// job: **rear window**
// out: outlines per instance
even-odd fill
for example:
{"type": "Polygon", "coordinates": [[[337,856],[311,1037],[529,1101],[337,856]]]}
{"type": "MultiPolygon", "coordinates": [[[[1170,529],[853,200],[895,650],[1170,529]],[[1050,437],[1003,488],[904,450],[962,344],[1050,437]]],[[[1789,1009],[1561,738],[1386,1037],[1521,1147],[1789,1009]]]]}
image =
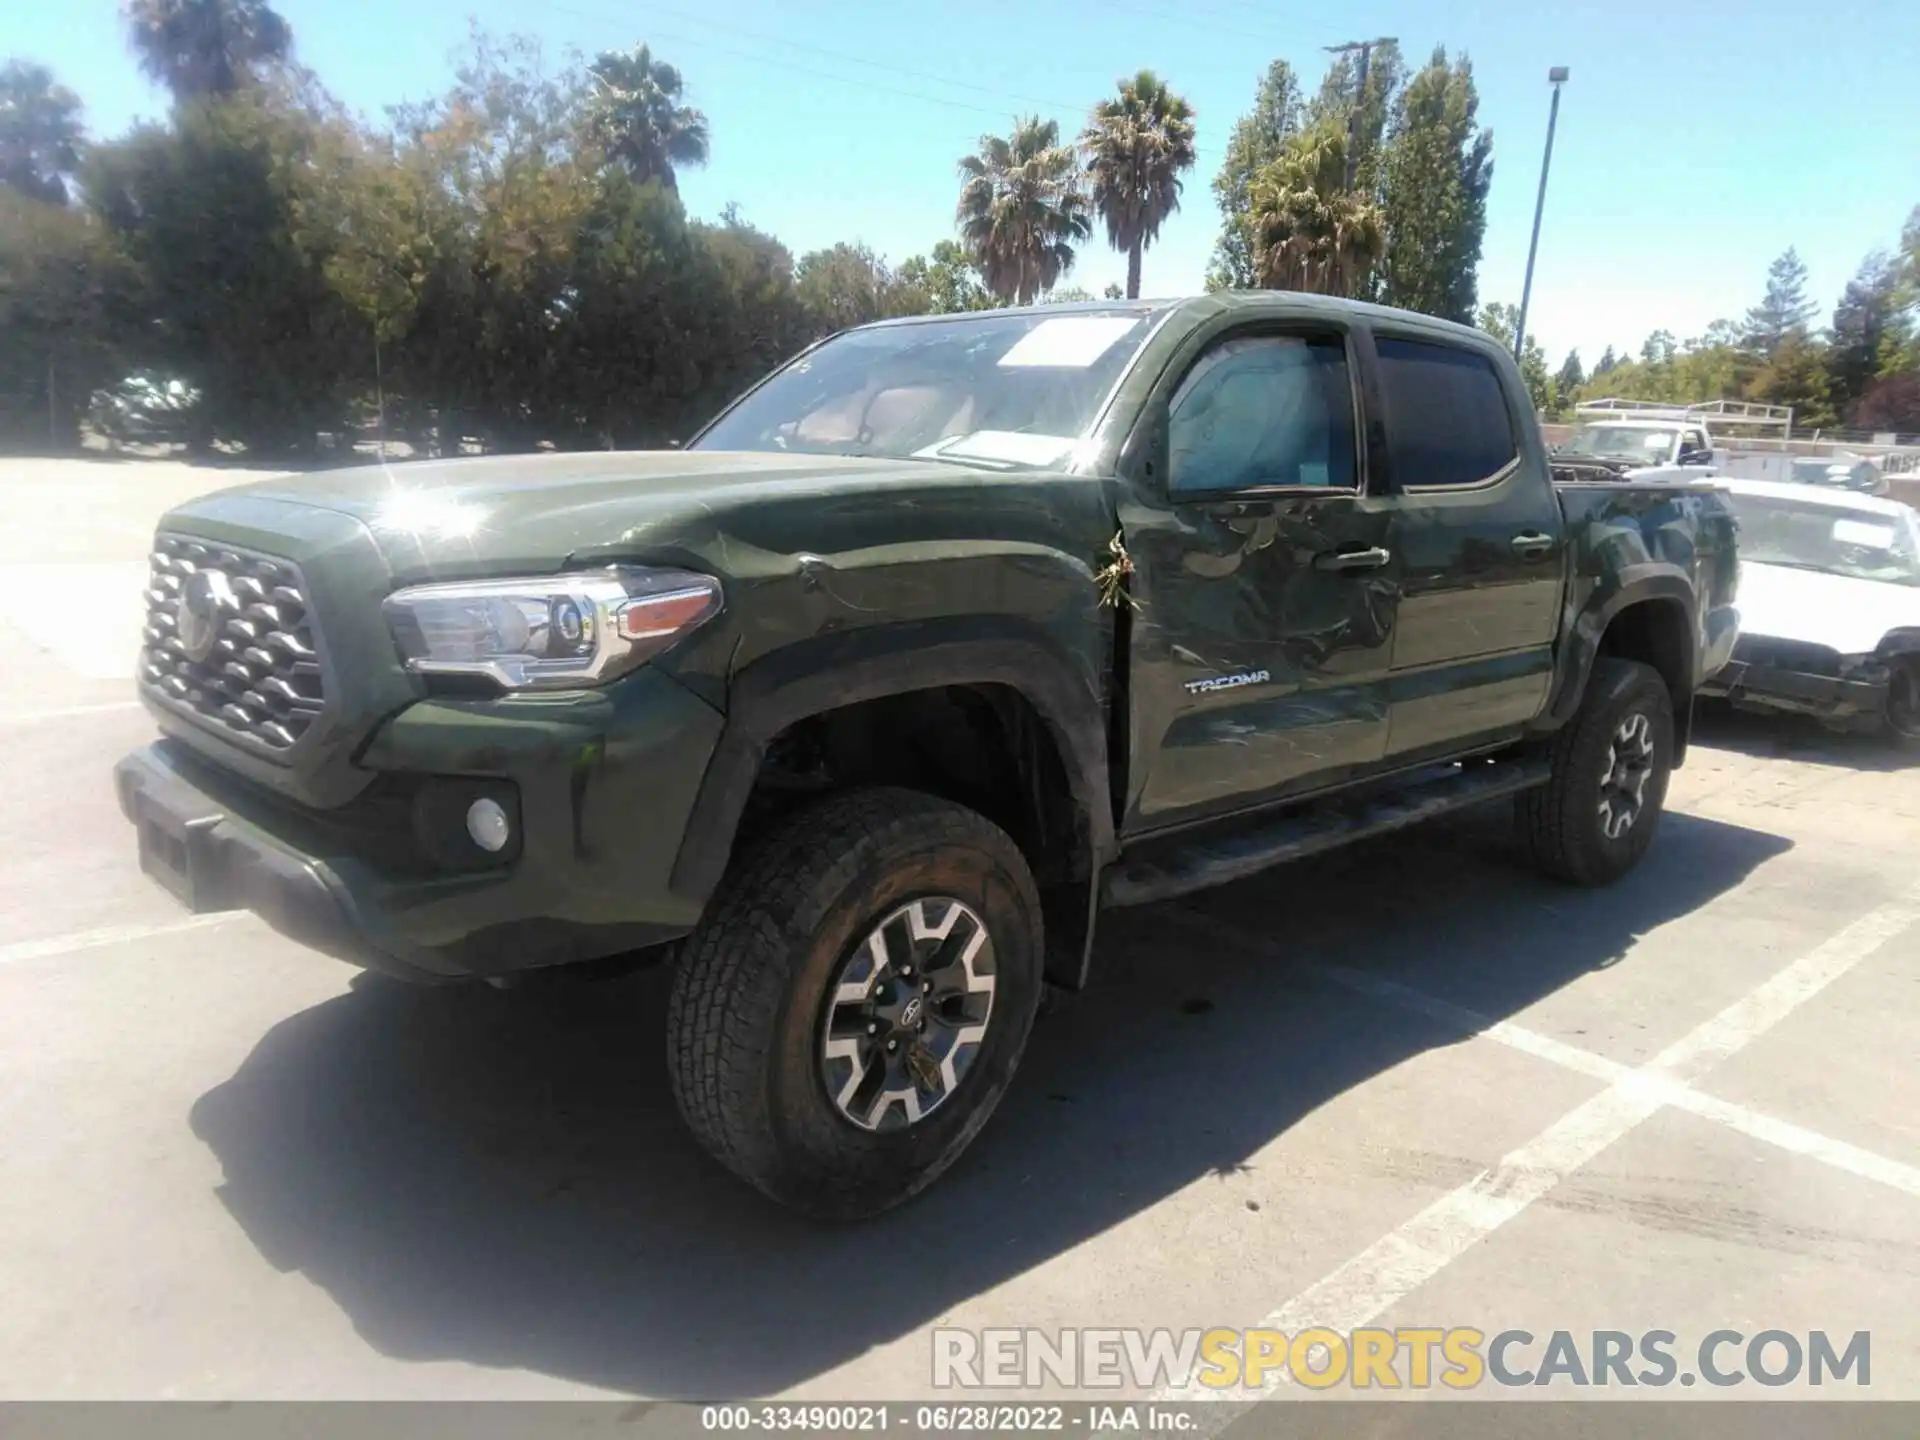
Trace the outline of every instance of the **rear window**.
{"type": "Polygon", "coordinates": [[[1447,345],[1382,337],[1376,340],[1394,474],[1401,487],[1473,485],[1488,480],[1516,458],[1517,444],[1505,393],[1493,364],[1483,355],[1447,345]]]}

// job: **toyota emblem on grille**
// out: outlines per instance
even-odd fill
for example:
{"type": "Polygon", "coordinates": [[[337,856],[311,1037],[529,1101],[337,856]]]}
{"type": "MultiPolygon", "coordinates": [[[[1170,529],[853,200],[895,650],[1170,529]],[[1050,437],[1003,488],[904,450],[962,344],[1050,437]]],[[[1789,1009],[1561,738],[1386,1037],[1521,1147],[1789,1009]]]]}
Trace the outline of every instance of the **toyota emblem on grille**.
{"type": "Polygon", "coordinates": [[[226,617],[239,613],[240,605],[228,577],[218,570],[200,570],[190,575],[185,582],[176,613],[176,633],[188,659],[196,663],[204,662],[213,653],[226,617]]]}

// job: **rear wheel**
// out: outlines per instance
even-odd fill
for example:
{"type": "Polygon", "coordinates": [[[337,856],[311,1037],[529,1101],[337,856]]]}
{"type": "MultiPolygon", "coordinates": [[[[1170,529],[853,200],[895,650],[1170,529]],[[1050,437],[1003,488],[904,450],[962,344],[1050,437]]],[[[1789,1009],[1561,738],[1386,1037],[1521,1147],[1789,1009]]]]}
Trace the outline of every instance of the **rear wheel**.
{"type": "Polygon", "coordinates": [[[719,1161],[778,1201],[824,1218],[856,1218],[880,1212],[923,1189],[959,1156],[998,1104],[1024,1048],[1039,1000],[1042,948],[1040,901],[1024,858],[1010,838],[979,814],[916,791],[870,790],[835,796],[797,814],[756,848],[727,878],[679,963],[669,1009],[669,1062],[676,1099],[692,1131],[719,1161]]]}
{"type": "Polygon", "coordinates": [[[1670,695],[1659,673],[1643,663],[1612,658],[1596,660],[1580,710],[1553,740],[1551,780],[1519,798],[1518,817],[1521,839],[1534,862],[1548,873],[1577,884],[1596,885],[1612,882],[1634,867],[1653,840],[1660,819],[1672,761],[1674,728],[1670,695]]]}

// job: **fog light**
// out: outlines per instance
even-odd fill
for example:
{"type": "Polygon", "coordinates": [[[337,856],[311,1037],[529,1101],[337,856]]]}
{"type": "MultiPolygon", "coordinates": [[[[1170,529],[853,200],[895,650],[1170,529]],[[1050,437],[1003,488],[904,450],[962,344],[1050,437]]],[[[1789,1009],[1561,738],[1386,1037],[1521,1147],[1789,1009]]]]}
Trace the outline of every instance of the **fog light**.
{"type": "Polygon", "coordinates": [[[490,853],[497,853],[507,845],[510,837],[510,826],[508,817],[502,806],[492,799],[484,798],[474,801],[466,813],[466,828],[474,843],[490,853]]]}

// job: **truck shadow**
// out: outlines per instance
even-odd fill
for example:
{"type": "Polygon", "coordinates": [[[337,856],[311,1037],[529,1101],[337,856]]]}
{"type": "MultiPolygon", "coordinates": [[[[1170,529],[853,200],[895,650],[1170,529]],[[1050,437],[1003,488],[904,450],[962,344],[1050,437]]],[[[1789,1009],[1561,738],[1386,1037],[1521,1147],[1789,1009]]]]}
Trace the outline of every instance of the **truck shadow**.
{"type": "Polygon", "coordinates": [[[1725,702],[1701,702],[1696,710],[1693,739],[1701,745],[1763,759],[1784,759],[1836,765],[1869,772],[1898,772],[1920,763],[1920,749],[1909,750],[1886,736],[1831,730],[1809,716],[1738,710],[1725,702]]]}
{"type": "MultiPolygon", "coordinates": [[[[1231,1173],[1317,1106],[1424,1051],[1462,1036],[1317,981],[1306,967],[1210,943],[1170,907],[1114,916],[1099,950],[1093,987],[1043,1019],[1015,1089],[970,1154],[920,1201],[864,1227],[824,1228],[779,1211],[708,1162],[679,1129],[661,1059],[666,977],[651,973],[563,1000],[369,986],[289,1018],[266,1035],[234,1075],[195,1103],[191,1126],[225,1168],[220,1197],[262,1255],[326,1289],[369,1345],[390,1358],[521,1368],[612,1391],[710,1398],[767,1394],[799,1383],[929,1324],[966,1299],[1069,1250],[1205,1176],[1231,1173]]],[[[1650,862],[1609,892],[1568,891],[1520,869],[1484,818],[1427,829],[1284,869],[1187,903],[1192,909],[1282,938],[1286,948],[1376,969],[1494,1015],[1508,1015],[1591,970],[1618,962],[1638,936],[1728,890],[1790,842],[1712,820],[1672,814],[1650,862]]],[[[924,1391],[924,1354],[894,1389],[924,1391]]]]}

